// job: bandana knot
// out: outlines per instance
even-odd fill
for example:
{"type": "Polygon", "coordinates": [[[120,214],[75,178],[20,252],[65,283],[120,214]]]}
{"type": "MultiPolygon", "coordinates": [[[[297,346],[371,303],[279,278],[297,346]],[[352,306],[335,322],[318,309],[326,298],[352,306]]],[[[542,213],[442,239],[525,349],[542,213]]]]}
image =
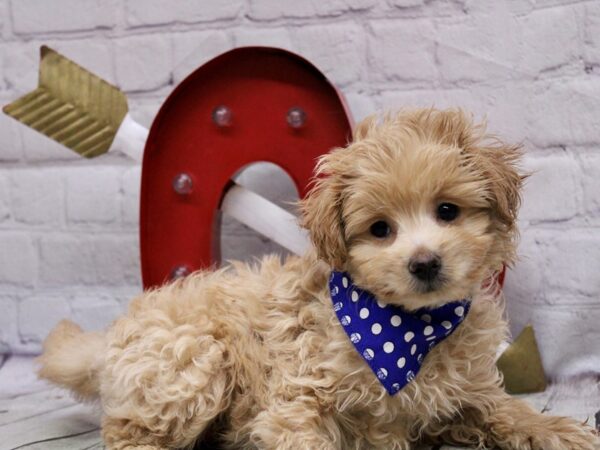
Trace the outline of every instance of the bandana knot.
{"type": "Polygon", "coordinates": [[[376,299],[374,295],[355,286],[347,273],[333,271],[330,278],[329,286],[334,310],[344,330],[357,351],[367,363],[380,382],[391,396],[414,379],[420,368],[424,359],[432,348],[454,332],[467,315],[470,305],[468,300],[453,301],[436,308],[423,308],[410,312],[401,307],[384,303],[376,299]]]}

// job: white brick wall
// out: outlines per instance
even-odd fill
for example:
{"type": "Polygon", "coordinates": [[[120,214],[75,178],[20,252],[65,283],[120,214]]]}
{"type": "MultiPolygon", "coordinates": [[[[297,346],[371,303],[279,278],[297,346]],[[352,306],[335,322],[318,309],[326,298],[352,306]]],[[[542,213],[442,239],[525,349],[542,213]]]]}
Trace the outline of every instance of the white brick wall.
{"type": "MultiPolygon", "coordinates": [[[[147,127],[170,90],[196,67],[236,45],[270,45],[290,49],[310,59],[342,89],[357,120],[376,110],[406,106],[462,106],[489,120],[490,129],[509,140],[524,142],[528,154],[524,165],[535,172],[527,186],[522,216],[522,260],[506,279],[509,311],[515,332],[532,320],[538,332],[547,370],[555,376],[589,368],[600,371],[590,357],[600,360],[600,293],[600,49],[600,1],[554,0],[387,0],[345,0],[323,1],[241,0],[214,2],[151,0],[0,0],[0,103],[5,104],[36,86],[39,45],[47,44],[126,90],[133,116],[147,127]]],[[[90,329],[105,326],[140,288],[137,229],[140,168],[117,153],[87,161],[2,115],[0,124],[0,352],[37,352],[43,336],[59,317],[70,316],[90,329]]],[[[279,248],[230,221],[224,221],[224,256],[242,257],[279,248]]],[[[245,182],[281,201],[295,196],[288,180],[280,174],[273,188],[260,183],[273,168],[256,166],[243,176],[245,182]]]]}

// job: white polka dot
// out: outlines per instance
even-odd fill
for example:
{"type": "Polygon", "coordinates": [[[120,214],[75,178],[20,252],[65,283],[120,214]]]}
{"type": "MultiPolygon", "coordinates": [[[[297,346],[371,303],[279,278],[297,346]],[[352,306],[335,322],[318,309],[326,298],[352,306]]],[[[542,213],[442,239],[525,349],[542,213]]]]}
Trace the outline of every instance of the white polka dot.
{"type": "Polygon", "coordinates": [[[428,341],[432,341],[436,339],[436,336],[430,336],[425,339],[428,341]]]}
{"type": "Polygon", "coordinates": [[[401,322],[401,317],[397,315],[393,315],[395,316],[392,316],[390,321],[392,326],[397,327],[401,325],[402,321],[401,322]]]}
{"type": "Polygon", "coordinates": [[[347,288],[348,286],[348,279],[345,277],[343,277],[342,282],[344,288],[347,288]]]}
{"type": "Polygon", "coordinates": [[[359,298],[359,294],[355,291],[352,291],[351,298],[353,302],[357,302],[359,298]]]}
{"type": "Polygon", "coordinates": [[[368,348],[363,352],[363,356],[368,360],[372,360],[374,356],[374,352],[372,349],[368,348]]]}
{"type": "Polygon", "coordinates": [[[334,311],[336,311],[336,312],[340,310],[343,306],[344,305],[340,302],[338,302],[334,304],[334,311]]]}
{"type": "Polygon", "coordinates": [[[454,311],[457,316],[462,317],[464,313],[464,307],[462,306],[457,306],[454,311]]]}
{"type": "Polygon", "coordinates": [[[399,368],[403,368],[404,367],[406,363],[406,359],[403,357],[402,357],[397,360],[397,365],[399,368]]]}
{"type": "Polygon", "coordinates": [[[346,315],[342,317],[341,320],[342,325],[346,326],[350,324],[351,322],[351,317],[347,315],[346,315]]]}
{"type": "Polygon", "coordinates": [[[423,359],[423,355],[421,354],[419,354],[417,358],[418,363],[422,363],[423,359]]]}
{"type": "Polygon", "coordinates": [[[394,383],[392,386],[392,391],[395,393],[399,391],[400,389],[400,384],[398,383],[394,383]]]}
{"type": "Polygon", "coordinates": [[[369,317],[369,310],[366,308],[362,308],[359,313],[359,315],[361,319],[365,319],[369,317]]]}
{"type": "Polygon", "coordinates": [[[410,382],[415,379],[415,375],[413,371],[408,371],[406,375],[406,378],[408,382],[410,382]]]}
{"type": "Polygon", "coordinates": [[[443,321],[441,324],[444,328],[449,329],[453,326],[452,325],[451,322],[447,321],[443,321]]]}
{"type": "Polygon", "coordinates": [[[394,345],[393,343],[388,341],[388,342],[385,343],[383,347],[385,353],[392,353],[394,349],[394,345]]]}
{"type": "Polygon", "coordinates": [[[414,355],[416,352],[417,347],[416,344],[413,344],[410,351],[411,355],[414,355]]]}
{"type": "Polygon", "coordinates": [[[388,305],[380,300],[375,301],[380,308],[384,308],[388,305]]]}
{"type": "Polygon", "coordinates": [[[384,380],[387,378],[388,372],[385,368],[381,368],[377,371],[377,375],[379,379],[384,380]]]}
{"type": "Polygon", "coordinates": [[[434,330],[432,326],[426,326],[424,330],[424,335],[427,336],[431,335],[432,334],[434,330]]]}
{"type": "Polygon", "coordinates": [[[382,330],[382,326],[378,323],[374,323],[371,328],[371,330],[374,335],[378,335],[380,334],[382,330]]]}
{"type": "Polygon", "coordinates": [[[339,292],[339,288],[336,286],[334,286],[331,290],[332,297],[333,296],[337,296],[337,295],[339,292]]]}
{"type": "Polygon", "coordinates": [[[430,323],[431,321],[431,316],[427,314],[425,314],[421,316],[421,320],[426,321],[424,322],[430,323]]]}
{"type": "Polygon", "coordinates": [[[351,341],[351,342],[356,343],[360,342],[361,338],[361,336],[360,334],[355,332],[356,333],[352,333],[350,337],[351,341]]]}
{"type": "Polygon", "coordinates": [[[414,337],[415,336],[414,333],[409,331],[404,336],[404,338],[406,342],[410,342],[414,337]]]}

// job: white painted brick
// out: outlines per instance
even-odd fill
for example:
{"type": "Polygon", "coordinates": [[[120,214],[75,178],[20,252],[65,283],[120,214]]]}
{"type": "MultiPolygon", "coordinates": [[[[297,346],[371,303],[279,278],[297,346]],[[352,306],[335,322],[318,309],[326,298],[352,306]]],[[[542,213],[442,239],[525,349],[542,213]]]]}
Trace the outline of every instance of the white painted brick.
{"type": "Polygon", "coordinates": [[[66,208],[68,221],[74,223],[112,223],[119,217],[119,178],[121,169],[116,167],[94,166],[78,166],[66,171],[66,208]]]}
{"type": "Polygon", "coordinates": [[[545,251],[546,261],[545,273],[547,277],[548,291],[555,292],[567,292],[588,295],[594,299],[600,297],[600,286],[598,274],[598,261],[600,261],[600,233],[573,228],[564,230],[552,236],[546,243],[547,247],[545,251]]]}
{"type": "Polygon", "coordinates": [[[49,235],[42,236],[39,242],[40,252],[40,279],[45,285],[54,286],[62,286],[72,284],[93,284],[96,279],[95,273],[93,240],[87,236],[69,235],[49,235]]]}
{"type": "Polygon", "coordinates": [[[597,93],[600,89],[600,79],[587,78],[566,80],[547,83],[535,83],[528,107],[528,135],[535,144],[542,147],[557,146],[568,144],[582,144],[598,142],[598,130],[597,121],[593,119],[600,116],[600,97],[597,93]]]}
{"type": "Polygon", "coordinates": [[[250,46],[267,46],[286,49],[289,50],[293,50],[293,46],[289,30],[288,28],[236,28],[232,30],[235,47],[250,46]]]}
{"type": "Polygon", "coordinates": [[[141,278],[140,259],[139,238],[138,233],[131,233],[112,236],[103,236],[94,238],[93,243],[94,253],[93,257],[97,283],[101,285],[125,285],[129,286],[133,285],[141,288],[141,278]]]}
{"type": "Polygon", "coordinates": [[[390,4],[399,8],[408,8],[421,6],[425,4],[425,0],[389,0],[390,4]]]}
{"type": "Polygon", "coordinates": [[[34,42],[26,42],[14,41],[6,43],[2,49],[5,52],[3,60],[4,66],[3,71],[7,88],[19,93],[19,95],[14,95],[14,99],[23,94],[36,88],[38,84],[38,69],[40,56],[39,45],[34,42]]]}
{"type": "Polygon", "coordinates": [[[465,16],[457,20],[453,17],[442,21],[438,24],[436,36],[436,54],[442,79],[449,83],[512,79],[524,75],[516,70],[518,40],[516,23],[505,11],[499,10],[496,15],[490,14],[475,16],[465,16]]]}
{"type": "Polygon", "coordinates": [[[2,36],[7,24],[6,24],[9,15],[8,4],[6,0],[2,0],[1,2],[0,0],[0,36],[2,36]]]}
{"type": "MultiPolygon", "coordinates": [[[[0,116],[0,136],[3,136],[0,140],[0,162],[11,161],[16,161],[22,158],[23,151],[23,147],[19,130],[23,125],[14,119],[3,113],[0,116]]],[[[2,105],[9,104],[17,98],[1,98],[0,101],[2,105]]]]}
{"type": "Polygon", "coordinates": [[[124,223],[137,226],[139,222],[140,196],[141,180],[141,167],[132,167],[124,172],[121,177],[121,189],[123,193],[121,208],[122,219],[124,223]]]}
{"type": "Polygon", "coordinates": [[[581,173],[582,177],[584,206],[585,210],[595,215],[600,215],[600,155],[596,154],[588,154],[579,156],[581,159],[580,163],[582,168],[581,173]]]}
{"type": "Polygon", "coordinates": [[[18,317],[17,312],[18,298],[11,296],[0,296],[0,311],[3,311],[0,315],[0,354],[11,353],[11,349],[18,344],[18,317]]]}
{"type": "MultiPolygon", "coordinates": [[[[6,88],[6,82],[5,80],[6,78],[4,73],[6,65],[4,61],[6,52],[5,47],[4,43],[0,44],[0,91],[5,90],[6,88]]],[[[0,11],[2,10],[1,9],[2,5],[0,3],[0,11]]],[[[0,30],[0,37],[1,35],[1,28],[0,30]]],[[[1,22],[0,24],[0,29],[1,27],[1,22]]],[[[0,13],[0,17],[2,14],[0,13]]]]}
{"type": "Polygon", "coordinates": [[[172,64],[171,55],[171,37],[166,34],[158,34],[154,33],[117,39],[115,43],[115,61],[116,79],[119,87],[125,91],[150,91],[167,85],[170,81],[172,64]]]}
{"type": "Polygon", "coordinates": [[[77,295],[70,301],[73,320],[86,331],[99,330],[105,329],[118,316],[125,311],[115,297],[105,293],[106,294],[95,295],[83,294],[77,295]]]}
{"type": "Polygon", "coordinates": [[[30,236],[26,234],[7,231],[1,231],[0,236],[0,285],[4,284],[26,286],[33,286],[36,282],[38,271],[38,260],[35,245],[33,240],[30,236]]]}
{"type": "Polygon", "coordinates": [[[508,269],[505,278],[504,290],[509,316],[512,318],[518,316],[514,310],[519,304],[526,304],[530,305],[542,302],[543,297],[544,277],[544,271],[543,262],[540,261],[541,254],[540,245],[543,240],[535,230],[521,230],[521,238],[517,250],[518,260],[513,268],[508,269]]]}
{"type": "Polygon", "coordinates": [[[160,108],[165,100],[164,97],[155,98],[153,97],[133,98],[129,97],[129,113],[135,121],[150,130],[150,128],[160,108]]]}
{"type": "Polygon", "coordinates": [[[523,194],[523,203],[520,213],[521,219],[533,222],[556,221],[571,219],[577,212],[581,197],[580,188],[576,180],[580,177],[580,169],[572,156],[559,154],[540,157],[529,157],[525,159],[524,168],[532,174],[526,182],[523,194]]]}
{"type": "Polygon", "coordinates": [[[291,0],[250,0],[249,5],[248,16],[253,19],[262,20],[271,20],[281,18],[306,18],[316,16],[337,16],[350,11],[368,10],[376,4],[376,0],[349,0],[307,1],[302,2],[291,0]]]}
{"type": "Polygon", "coordinates": [[[10,169],[10,186],[11,208],[14,220],[28,224],[47,224],[57,227],[60,223],[64,214],[63,207],[63,184],[60,175],[56,169],[48,168],[40,168],[22,169],[10,169]]]}
{"type": "Polygon", "coordinates": [[[70,235],[53,235],[43,236],[40,240],[40,279],[46,286],[61,286],[71,284],[97,284],[110,285],[139,284],[139,247],[136,235],[106,235],[94,236],[68,234],[70,235]]]}
{"type": "Polygon", "coordinates": [[[585,4],[584,37],[585,35],[585,57],[587,61],[596,64],[600,64],[600,3],[596,2],[590,2],[585,4]]]}
{"type": "Polygon", "coordinates": [[[372,95],[366,93],[356,92],[347,92],[344,96],[348,106],[350,114],[356,123],[362,120],[376,111],[376,106],[374,98],[372,95]]]}
{"type": "Polygon", "coordinates": [[[42,294],[37,294],[24,299],[19,303],[18,318],[19,331],[21,339],[25,342],[42,342],[55,325],[61,320],[66,318],[70,318],[71,312],[67,301],[64,297],[42,294]]]}
{"type": "Polygon", "coordinates": [[[127,0],[125,4],[126,18],[128,24],[132,26],[139,26],[165,24],[177,22],[182,23],[191,23],[233,19],[237,17],[243,9],[244,0],[231,0],[215,2],[209,5],[204,2],[199,2],[191,0],[177,1],[175,2],[167,0],[127,0]]]}
{"type": "Polygon", "coordinates": [[[173,34],[173,68],[174,80],[178,83],[197,69],[203,64],[224,52],[232,48],[230,37],[223,31],[209,31],[205,32],[190,32],[173,34]]]}
{"type": "Polygon", "coordinates": [[[461,82],[535,78],[542,72],[569,69],[571,73],[581,70],[582,42],[581,23],[582,19],[579,10],[572,8],[551,8],[535,11],[530,14],[515,17],[503,6],[503,2],[498,2],[496,7],[480,15],[468,15],[458,20],[453,17],[440,21],[438,26],[436,54],[440,64],[440,72],[443,79],[449,82],[461,82]]]}
{"type": "Polygon", "coordinates": [[[364,38],[365,32],[361,26],[353,23],[342,23],[325,26],[307,26],[292,28],[291,33],[294,47],[299,54],[313,63],[324,73],[326,77],[339,86],[343,86],[361,80],[366,70],[366,43],[364,38]]]}
{"type": "Polygon", "coordinates": [[[23,150],[26,160],[33,163],[43,161],[69,161],[80,160],[81,156],[61,144],[22,124],[18,128],[23,145],[23,150]]]}
{"type": "Polygon", "coordinates": [[[428,89],[418,90],[413,89],[409,90],[385,91],[381,93],[380,100],[381,109],[384,111],[393,110],[436,107],[440,109],[457,108],[461,108],[470,113],[475,114],[478,119],[482,119],[486,111],[485,105],[481,105],[481,100],[476,92],[470,92],[464,89],[437,90],[428,89]]]}
{"type": "Polygon", "coordinates": [[[438,72],[434,59],[434,28],[430,20],[425,19],[417,20],[395,20],[377,21],[372,23],[372,31],[368,40],[368,49],[369,55],[368,68],[371,79],[377,82],[392,80],[411,81],[426,81],[430,82],[437,78],[438,72]]]}
{"type": "Polygon", "coordinates": [[[457,88],[432,90],[428,89],[420,90],[386,91],[382,92],[379,99],[380,109],[385,110],[396,110],[402,108],[427,107],[445,108],[460,108],[473,115],[474,119],[477,123],[487,121],[488,131],[508,143],[516,143],[523,142],[527,136],[526,116],[525,103],[527,99],[529,86],[520,84],[507,87],[492,87],[484,85],[480,85],[469,88],[457,88]]]}
{"type": "Polygon", "coordinates": [[[583,54],[583,35],[581,31],[583,27],[583,16],[576,7],[558,7],[538,10],[516,19],[520,28],[519,39],[520,53],[519,70],[534,76],[541,72],[551,70],[555,71],[563,66],[571,65],[574,73],[582,69],[580,62],[583,54]]]}
{"type": "Polygon", "coordinates": [[[72,31],[89,30],[99,28],[112,28],[116,22],[116,12],[117,6],[113,0],[63,0],[50,2],[43,0],[11,0],[13,30],[18,34],[27,34],[44,33],[56,31],[72,31]]]}
{"type": "Polygon", "coordinates": [[[8,171],[0,171],[0,224],[10,218],[10,200],[9,179],[9,175],[8,171]]]}

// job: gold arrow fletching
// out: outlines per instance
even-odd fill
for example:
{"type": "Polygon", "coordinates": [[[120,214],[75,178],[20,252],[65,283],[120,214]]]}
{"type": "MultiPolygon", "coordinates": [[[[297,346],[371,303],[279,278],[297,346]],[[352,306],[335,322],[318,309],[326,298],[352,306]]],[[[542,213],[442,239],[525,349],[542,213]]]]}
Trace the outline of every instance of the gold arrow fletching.
{"type": "Polygon", "coordinates": [[[505,351],[500,357],[497,362],[497,367],[503,375],[505,389],[508,393],[517,394],[540,392],[546,390],[546,379],[542,363],[533,328],[531,325],[527,325],[516,339],[505,351]]]}
{"type": "Polygon", "coordinates": [[[92,158],[108,151],[120,125],[128,111],[126,95],[117,88],[46,46],[42,45],[38,88],[3,108],[6,114],[69,148],[84,157],[92,158]]]}

